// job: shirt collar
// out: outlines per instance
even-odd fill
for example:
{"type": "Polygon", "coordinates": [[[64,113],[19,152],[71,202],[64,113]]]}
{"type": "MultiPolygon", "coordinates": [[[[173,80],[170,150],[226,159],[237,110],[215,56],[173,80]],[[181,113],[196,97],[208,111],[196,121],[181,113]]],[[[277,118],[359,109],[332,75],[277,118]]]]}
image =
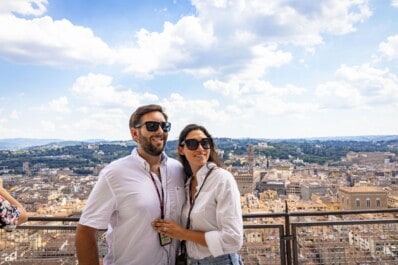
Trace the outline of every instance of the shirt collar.
{"type": "Polygon", "coordinates": [[[206,175],[210,169],[216,166],[216,164],[212,162],[208,162],[203,166],[201,167],[197,173],[197,181],[199,186],[202,185],[203,182],[206,175]]]}
{"type": "MultiPolygon", "coordinates": [[[[131,154],[135,160],[136,161],[137,161],[139,165],[145,169],[145,170],[149,172],[150,170],[150,166],[148,162],[143,158],[139,155],[138,150],[137,148],[134,148],[131,153],[131,154]]],[[[160,166],[162,167],[165,166],[168,158],[165,152],[163,151],[161,155],[161,162],[160,166]]]]}

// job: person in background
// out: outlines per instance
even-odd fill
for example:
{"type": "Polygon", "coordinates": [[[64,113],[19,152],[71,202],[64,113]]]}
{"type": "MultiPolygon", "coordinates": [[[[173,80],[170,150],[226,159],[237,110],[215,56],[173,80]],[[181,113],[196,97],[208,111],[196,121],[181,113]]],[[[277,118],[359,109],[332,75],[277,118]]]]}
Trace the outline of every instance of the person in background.
{"type": "Polygon", "coordinates": [[[183,164],[185,173],[189,178],[186,184],[186,202],[183,208],[182,218],[186,225],[182,226],[172,220],[160,219],[153,222],[153,226],[156,231],[170,237],[186,241],[186,248],[189,260],[188,264],[194,265],[201,264],[243,264],[237,252],[243,244],[243,224],[240,200],[240,194],[235,180],[231,173],[221,167],[221,162],[215,149],[214,141],[206,128],[200,125],[190,124],[185,127],[180,134],[178,150],[180,160],[183,164]]]}
{"type": "Polygon", "coordinates": [[[9,231],[15,228],[19,225],[28,220],[28,216],[26,211],[22,205],[5,189],[0,184],[0,228],[3,228],[9,231]]]}
{"type": "Polygon", "coordinates": [[[164,151],[171,125],[166,114],[161,106],[152,104],[138,107],[130,118],[129,125],[131,135],[137,146],[130,155],[112,162],[102,170],[84,208],[77,227],[75,241],[79,265],[92,265],[99,264],[99,256],[96,238],[96,230],[107,228],[106,237],[108,249],[103,261],[104,265],[141,265],[145,264],[168,265],[174,265],[179,242],[161,234],[152,229],[151,222],[158,218],[166,218],[179,222],[182,206],[185,200],[184,185],[185,177],[181,163],[174,159],[167,157],[164,151]]]}

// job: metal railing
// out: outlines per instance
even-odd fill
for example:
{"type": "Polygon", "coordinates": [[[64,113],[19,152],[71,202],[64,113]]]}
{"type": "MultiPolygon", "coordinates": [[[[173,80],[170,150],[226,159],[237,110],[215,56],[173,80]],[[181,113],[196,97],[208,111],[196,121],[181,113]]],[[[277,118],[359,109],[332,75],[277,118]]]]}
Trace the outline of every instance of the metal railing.
{"type": "MultiPolygon", "coordinates": [[[[243,215],[245,223],[244,228],[244,244],[239,253],[242,257],[245,265],[255,265],[328,264],[351,265],[379,264],[383,265],[392,264],[398,264],[398,209],[383,209],[379,210],[313,212],[292,212],[247,214],[243,215]]],[[[0,229],[0,265],[41,264],[51,264],[73,265],[77,264],[74,241],[76,224],[79,218],[37,217],[30,217],[29,222],[10,232],[0,229]]],[[[101,258],[105,254],[106,244],[103,231],[99,231],[97,240],[101,258]]]]}

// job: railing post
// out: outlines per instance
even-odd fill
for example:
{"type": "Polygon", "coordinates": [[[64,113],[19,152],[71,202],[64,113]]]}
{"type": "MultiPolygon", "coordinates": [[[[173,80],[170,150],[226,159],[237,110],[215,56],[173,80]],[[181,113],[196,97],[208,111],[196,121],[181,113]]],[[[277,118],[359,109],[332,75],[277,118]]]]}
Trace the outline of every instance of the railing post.
{"type": "Polygon", "coordinates": [[[285,201],[285,234],[283,239],[285,246],[286,252],[285,250],[286,256],[286,261],[287,265],[290,265],[294,263],[292,263],[291,242],[292,239],[290,229],[290,217],[288,211],[288,205],[286,199],[285,201]]]}
{"type": "Polygon", "coordinates": [[[293,222],[292,229],[292,237],[295,241],[292,245],[293,260],[291,264],[296,265],[298,264],[298,250],[297,233],[297,227],[293,222]]]}

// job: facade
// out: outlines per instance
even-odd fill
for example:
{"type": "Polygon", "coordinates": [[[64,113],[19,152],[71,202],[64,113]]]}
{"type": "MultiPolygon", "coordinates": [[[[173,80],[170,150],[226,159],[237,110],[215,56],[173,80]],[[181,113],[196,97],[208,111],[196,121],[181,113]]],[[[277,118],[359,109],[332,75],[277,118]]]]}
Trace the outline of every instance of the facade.
{"type": "Polygon", "coordinates": [[[380,187],[372,186],[356,186],[352,187],[339,187],[339,199],[341,206],[342,210],[358,210],[381,209],[387,207],[387,192],[380,187]]]}
{"type": "Polygon", "coordinates": [[[254,184],[253,183],[253,175],[247,170],[239,170],[238,172],[234,172],[233,175],[236,181],[241,195],[244,195],[248,193],[252,193],[254,184]]]}
{"type": "Polygon", "coordinates": [[[303,200],[311,200],[311,197],[313,193],[319,194],[323,194],[323,195],[327,194],[327,187],[315,182],[310,182],[312,183],[302,183],[301,186],[301,196],[303,200]]]}
{"type": "Polygon", "coordinates": [[[263,181],[258,183],[256,188],[258,192],[262,192],[270,190],[272,191],[276,191],[278,195],[284,195],[286,194],[285,183],[280,181],[263,181]]]}

